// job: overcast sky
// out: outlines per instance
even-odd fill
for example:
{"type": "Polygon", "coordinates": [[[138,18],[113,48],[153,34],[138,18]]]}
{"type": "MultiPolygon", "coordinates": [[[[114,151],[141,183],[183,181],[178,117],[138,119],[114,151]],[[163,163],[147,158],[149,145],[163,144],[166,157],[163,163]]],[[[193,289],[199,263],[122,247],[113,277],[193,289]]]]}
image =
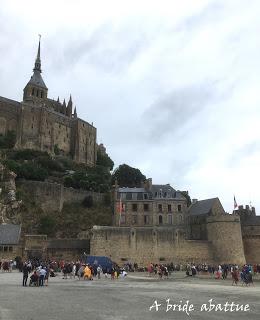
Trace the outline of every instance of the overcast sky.
{"type": "Polygon", "coordinates": [[[105,145],[110,156],[117,166],[123,162],[138,168],[148,177],[152,177],[154,183],[163,184],[170,183],[175,189],[188,190],[192,198],[204,199],[218,196],[227,212],[233,210],[233,195],[239,204],[253,204],[260,211],[260,44],[260,0],[220,0],[214,1],[200,0],[174,1],[118,0],[88,1],[84,0],[40,1],[0,0],[0,95],[21,101],[24,87],[31,76],[37,48],[38,34],[42,34],[42,60],[43,78],[49,89],[49,97],[68,100],[70,93],[77,108],[78,116],[89,122],[93,122],[98,131],[98,142],[105,145]]]}

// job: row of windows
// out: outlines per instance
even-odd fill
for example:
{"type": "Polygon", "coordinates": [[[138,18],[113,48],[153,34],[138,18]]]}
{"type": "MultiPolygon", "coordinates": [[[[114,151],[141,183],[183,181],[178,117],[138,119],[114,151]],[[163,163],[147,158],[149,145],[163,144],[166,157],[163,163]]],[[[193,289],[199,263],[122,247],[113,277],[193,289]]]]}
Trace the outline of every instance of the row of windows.
{"type": "MultiPolygon", "coordinates": [[[[152,222],[152,217],[148,215],[145,215],[142,217],[143,221],[140,221],[140,217],[139,217],[136,215],[132,215],[131,219],[131,223],[134,224],[138,224],[138,219],[139,221],[139,223],[147,224],[151,224],[152,222]]],[[[167,216],[167,220],[166,224],[168,224],[172,225],[173,223],[173,215],[170,214],[167,216]]],[[[120,223],[122,224],[126,224],[126,217],[125,215],[121,215],[121,218],[120,223]]],[[[159,225],[163,224],[163,217],[164,216],[160,215],[158,217],[158,223],[159,225]]],[[[183,218],[182,215],[179,215],[178,219],[178,223],[182,223],[183,222],[183,218]]]]}
{"type": "MultiPolygon", "coordinates": [[[[133,212],[137,212],[138,210],[138,205],[137,203],[133,203],[132,206],[132,210],[133,212]]],[[[147,203],[143,204],[143,210],[145,211],[149,211],[149,204],[145,204],[147,203]]],[[[163,208],[162,204],[158,204],[158,208],[157,206],[158,212],[163,212],[163,208]]],[[[167,210],[168,212],[172,212],[173,210],[172,205],[170,204],[167,205],[167,210]]],[[[178,204],[177,209],[178,212],[182,212],[182,205],[180,204],[178,204]]],[[[122,211],[125,211],[126,207],[124,203],[122,206],[122,211]]]]}
{"type": "Polygon", "coordinates": [[[43,98],[43,91],[39,91],[38,88],[36,91],[35,88],[32,88],[32,96],[34,96],[38,97],[43,98]]]}
{"type": "Polygon", "coordinates": [[[0,252],[13,252],[13,247],[11,246],[0,246],[0,252]]]}
{"type": "Polygon", "coordinates": [[[120,196],[122,200],[146,200],[150,198],[153,197],[157,199],[160,198],[167,198],[171,199],[172,198],[176,198],[176,192],[164,192],[164,194],[161,190],[160,192],[155,192],[154,194],[150,194],[150,197],[148,193],[144,193],[140,192],[140,193],[135,192],[131,192],[127,193],[126,192],[122,192],[118,194],[118,199],[120,199],[120,196]]]}

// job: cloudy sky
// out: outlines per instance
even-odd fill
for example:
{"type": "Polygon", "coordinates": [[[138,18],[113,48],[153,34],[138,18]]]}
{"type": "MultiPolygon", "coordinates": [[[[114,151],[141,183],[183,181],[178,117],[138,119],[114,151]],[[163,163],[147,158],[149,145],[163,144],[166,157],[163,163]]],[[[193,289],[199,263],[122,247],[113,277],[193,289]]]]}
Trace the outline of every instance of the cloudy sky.
{"type": "Polygon", "coordinates": [[[218,196],[227,212],[233,210],[233,197],[235,193],[238,204],[253,204],[260,213],[260,18],[260,1],[256,0],[185,0],[159,0],[92,1],[82,0],[46,0],[42,2],[13,0],[0,0],[0,95],[21,101],[23,90],[31,75],[37,48],[38,34],[42,34],[42,61],[43,77],[49,89],[49,97],[68,100],[70,92],[77,107],[78,115],[98,128],[98,142],[105,145],[109,154],[117,166],[123,162],[138,168],[148,177],[152,177],[154,183],[171,183],[176,189],[189,190],[191,197],[201,199],[218,196]]]}

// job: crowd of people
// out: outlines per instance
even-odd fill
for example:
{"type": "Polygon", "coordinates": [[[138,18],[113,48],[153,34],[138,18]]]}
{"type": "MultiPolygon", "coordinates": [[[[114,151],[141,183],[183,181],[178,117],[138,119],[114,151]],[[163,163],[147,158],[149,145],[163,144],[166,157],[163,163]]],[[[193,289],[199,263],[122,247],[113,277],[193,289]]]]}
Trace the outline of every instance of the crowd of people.
{"type": "Polygon", "coordinates": [[[0,270],[3,272],[12,272],[13,269],[17,268],[17,262],[14,260],[3,260],[1,261],[0,262],[0,270]]]}
{"type": "Polygon", "coordinates": [[[22,264],[21,272],[23,273],[23,278],[22,285],[27,286],[29,279],[29,286],[41,286],[39,287],[47,286],[49,281],[49,277],[55,277],[59,271],[62,275],[62,279],[73,279],[77,278],[79,280],[93,280],[94,278],[101,279],[101,275],[107,278],[109,277],[113,280],[122,277],[126,277],[127,273],[124,268],[119,268],[116,264],[111,268],[103,268],[99,265],[94,264],[92,265],[84,263],[79,261],[75,262],[55,261],[50,261],[28,260],[22,264]]]}
{"type": "Polygon", "coordinates": [[[115,264],[110,269],[97,264],[90,265],[79,260],[75,262],[57,261],[41,261],[38,259],[32,259],[25,262],[13,260],[6,260],[0,261],[0,269],[3,272],[12,272],[13,269],[19,269],[23,274],[23,278],[22,285],[25,286],[39,286],[41,287],[48,284],[49,277],[55,277],[60,271],[63,279],[93,280],[95,278],[99,279],[102,277],[114,279],[126,276],[128,272],[142,272],[140,271],[148,272],[148,276],[150,277],[154,275],[160,279],[168,279],[172,272],[181,271],[185,271],[187,276],[195,277],[197,274],[204,275],[208,275],[217,280],[231,278],[232,280],[232,285],[237,285],[239,282],[247,286],[253,283],[253,277],[256,273],[260,274],[260,264],[240,266],[224,264],[215,266],[204,263],[205,264],[197,264],[191,263],[186,265],[170,263],[171,264],[159,264],[151,263],[146,267],[141,267],[136,263],[125,263],[122,268],[115,264]]]}

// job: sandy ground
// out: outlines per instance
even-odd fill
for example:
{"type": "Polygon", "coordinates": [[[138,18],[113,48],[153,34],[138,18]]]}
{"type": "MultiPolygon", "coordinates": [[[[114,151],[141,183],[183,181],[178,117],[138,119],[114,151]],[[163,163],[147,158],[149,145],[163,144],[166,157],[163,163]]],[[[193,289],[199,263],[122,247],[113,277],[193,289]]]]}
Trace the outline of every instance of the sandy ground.
{"type": "Polygon", "coordinates": [[[49,285],[44,287],[22,287],[22,274],[17,272],[10,273],[0,273],[0,320],[53,320],[60,319],[64,320],[101,319],[145,319],[225,319],[260,319],[260,281],[255,281],[254,286],[246,287],[231,285],[231,280],[217,280],[202,276],[194,278],[185,276],[182,272],[175,273],[168,279],[160,280],[154,277],[149,277],[144,273],[131,273],[124,279],[112,280],[103,278],[99,280],[87,281],[72,279],[63,280],[61,275],[50,279],[49,285]],[[238,305],[242,308],[249,308],[249,311],[229,311],[230,307],[226,305],[227,311],[222,310],[201,311],[202,304],[208,310],[210,298],[218,309],[225,307],[225,303],[234,303],[233,310],[238,305]],[[157,312],[155,300],[157,303],[157,312]]]}

